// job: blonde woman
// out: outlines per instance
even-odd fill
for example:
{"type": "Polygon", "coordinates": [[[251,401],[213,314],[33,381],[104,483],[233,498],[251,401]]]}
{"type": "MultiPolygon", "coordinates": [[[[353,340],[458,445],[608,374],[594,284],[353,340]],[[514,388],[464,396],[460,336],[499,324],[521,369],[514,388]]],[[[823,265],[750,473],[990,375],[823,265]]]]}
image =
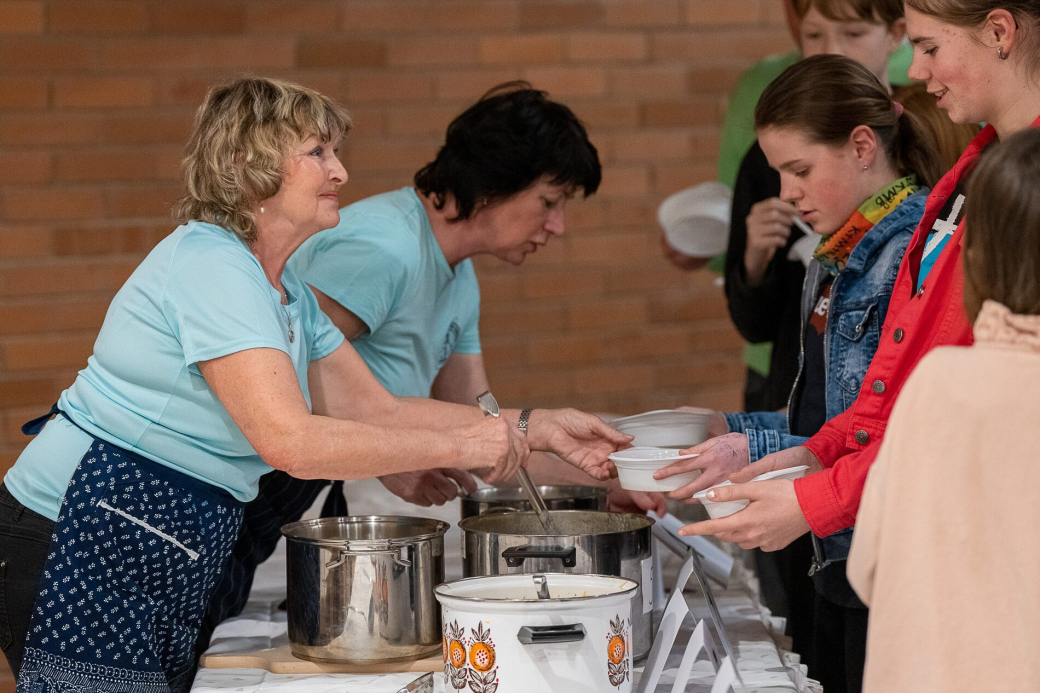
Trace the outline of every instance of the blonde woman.
{"type": "MultiPolygon", "coordinates": [[[[527,439],[516,428],[517,411],[499,419],[483,418],[478,408],[391,396],[375,379],[285,261],[308,237],[339,222],[337,190],[348,180],[335,149],[351,124],[345,111],[325,96],[286,82],[250,77],[213,90],[199,112],[184,164],[188,195],[176,206],[181,225],[149,254],[113,299],[88,364],[53,409],[59,413],[25,449],[0,488],[0,561],[6,572],[7,613],[0,612],[0,628],[12,635],[5,652],[26,691],[43,686],[101,691],[184,691],[190,687],[197,629],[239,529],[243,504],[255,496],[259,477],[275,467],[302,478],[352,479],[430,467],[489,468],[489,479],[504,479],[525,462],[530,448],[550,447],[600,478],[608,477],[606,455],[628,440],[593,417],[565,409],[533,414],[527,439]]],[[[26,425],[35,433],[47,416],[26,425]]]]}

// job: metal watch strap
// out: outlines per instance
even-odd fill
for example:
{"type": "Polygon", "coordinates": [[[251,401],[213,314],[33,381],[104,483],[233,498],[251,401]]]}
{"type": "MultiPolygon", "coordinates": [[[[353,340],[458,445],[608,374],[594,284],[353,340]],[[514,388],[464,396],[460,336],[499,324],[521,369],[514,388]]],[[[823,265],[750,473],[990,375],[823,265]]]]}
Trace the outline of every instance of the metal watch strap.
{"type": "Polygon", "coordinates": [[[521,410],[518,422],[518,427],[526,436],[528,429],[529,419],[532,411],[529,407],[521,410]]]}

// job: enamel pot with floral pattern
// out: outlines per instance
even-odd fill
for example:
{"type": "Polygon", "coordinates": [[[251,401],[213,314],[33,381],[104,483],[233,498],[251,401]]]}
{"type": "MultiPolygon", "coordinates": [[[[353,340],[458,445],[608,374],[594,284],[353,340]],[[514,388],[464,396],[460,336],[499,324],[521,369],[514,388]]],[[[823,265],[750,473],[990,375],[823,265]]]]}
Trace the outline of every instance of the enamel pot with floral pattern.
{"type": "Polygon", "coordinates": [[[551,573],[530,575],[503,575],[465,579],[439,585],[434,592],[442,608],[444,673],[447,693],[528,693],[532,691],[605,692],[631,693],[632,687],[632,603],[638,582],[611,576],[551,573]]]}

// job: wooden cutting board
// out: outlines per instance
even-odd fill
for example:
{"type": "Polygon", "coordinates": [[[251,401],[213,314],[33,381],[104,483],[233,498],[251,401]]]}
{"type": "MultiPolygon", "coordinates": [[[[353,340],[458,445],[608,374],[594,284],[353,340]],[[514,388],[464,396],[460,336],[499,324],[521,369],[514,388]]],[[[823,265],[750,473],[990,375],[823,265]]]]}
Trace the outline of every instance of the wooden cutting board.
{"type": "Polygon", "coordinates": [[[246,668],[263,669],[272,673],[285,674],[311,674],[334,673],[367,674],[398,673],[421,673],[442,671],[444,666],[442,655],[439,651],[426,659],[412,661],[389,663],[355,664],[342,663],[334,664],[319,663],[297,658],[292,654],[289,644],[281,647],[245,653],[207,654],[201,657],[200,666],[206,668],[246,668]]]}

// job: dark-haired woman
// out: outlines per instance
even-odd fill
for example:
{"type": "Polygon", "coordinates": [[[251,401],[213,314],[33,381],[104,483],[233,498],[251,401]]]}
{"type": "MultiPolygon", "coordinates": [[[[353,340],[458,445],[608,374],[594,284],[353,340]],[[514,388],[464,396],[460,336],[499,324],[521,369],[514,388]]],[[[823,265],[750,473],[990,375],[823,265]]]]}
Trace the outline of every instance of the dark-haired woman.
{"type": "MultiPolygon", "coordinates": [[[[339,224],[304,243],[289,264],[314,291],[319,303],[386,389],[397,396],[424,397],[473,406],[477,395],[489,389],[478,330],[480,295],[471,257],[486,254],[515,265],[563,232],[566,203],[576,194],[593,195],[602,175],[597,154],[580,122],[568,108],[521,82],[498,86],[452,121],[437,157],[416,174],[414,185],[364,199],[341,210],[339,224]]],[[[308,509],[328,481],[295,479],[275,472],[262,479],[258,498],[246,508],[242,532],[227,573],[214,595],[199,649],[205,650],[211,630],[225,618],[237,614],[245,603],[256,566],[274,552],[281,524],[297,520],[308,509]]],[[[441,505],[457,497],[459,488],[471,493],[476,487],[468,472],[445,468],[379,477],[384,487],[414,506],[407,512],[423,514],[422,506],[441,505]]],[[[611,500],[624,506],[661,509],[664,499],[626,493],[611,487],[611,500]]]]}
{"type": "MultiPolygon", "coordinates": [[[[752,463],[772,452],[802,444],[830,418],[843,412],[854,400],[878,342],[900,260],[923,213],[928,186],[940,176],[933,135],[889,96],[888,90],[860,63],[838,56],[814,56],[789,68],[764,92],[756,110],[756,126],[763,151],[781,178],[781,197],[823,236],[807,269],[801,304],[800,367],[786,416],[773,412],[727,415],[728,429],[737,431],[694,448],[708,460],[692,459],[685,469],[702,467],[721,454],[752,463]]],[[[849,534],[813,542],[819,561],[812,571],[815,592],[811,674],[829,691],[858,691],[862,674],[868,614],[844,579],[849,534]]],[[[709,470],[701,486],[725,479],[718,470],[709,470]]],[[[691,486],[673,493],[676,498],[690,497],[691,486]]],[[[662,475],[683,470],[677,464],[662,475]]],[[[809,572],[808,560],[801,570],[809,572]]]]}

